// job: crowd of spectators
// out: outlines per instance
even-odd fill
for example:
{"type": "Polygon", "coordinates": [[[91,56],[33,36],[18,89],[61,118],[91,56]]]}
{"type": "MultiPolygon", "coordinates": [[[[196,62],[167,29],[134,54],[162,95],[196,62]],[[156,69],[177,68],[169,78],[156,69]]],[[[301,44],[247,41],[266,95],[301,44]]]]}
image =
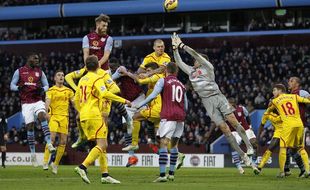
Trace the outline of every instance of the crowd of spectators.
{"type": "MultiPolygon", "coordinates": [[[[270,20],[270,22],[259,22],[253,19],[252,19],[248,25],[245,24],[244,28],[237,28],[233,26],[228,30],[226,26],[224,30],[220,25],[218,25],[209,22],[199,27],[190,27],[190,29],[185,29],[185,24],[178,24],[181,26],[168,28],[164,25],[159,26],[155,27],[155,23],[142,23],[140,22],[122,26],[120,23],[114,23],[112,21],[109,27],[110,32],[114,36],[128,36],[147,35],[170,34],[173,32],[182,33],[210,33],[217,32],[240,31],[255,31],[291,29],[308,29],[310,25],[309,19],[305,19],[301,22],[294,24],[292,22],[290,26],[286,25],[282,22],[277,21],[274,19],[270,20]]],[[[0,26],[0,40],[21,40],[44,39],[76,38],[81,38],[88,33],[93,30],[93,22],[86,24],[90,27],[80,26],[77,24],[73,25],[68,24],[48,26],[42,25],[42,27],[32,28],[25,28],[18,26],[10,28],[6,28],[5,26],[0,26]]]]}
{"type": "MultiPolygon", "coordinates": [[[[286,46],[256,46],[246,42],[242,48],[232,48],[228,42],[224,41],[222,46],[218,48],[203,49],[199,51],[207,54],[214,65],[216,78],[221,90],[226,97],[235,97],[238,102],[246,107],[250,113],[255,109],[263,109],[267,107],[268,101],[272,96],[271,89],[272,85],[277,82],[285,82],[289,76],[299,76],[303,84],[303,89],[310,91],[310,51],[309,46],[298,46],[294,45],[286,46]]],[[[180,71],[179,76],[180,80],[184,83],[187,89],[187,96],[189,100],[189,107],[186,120],[184,134],[180,142],[189,145],[198,145],[207,143],[206,141],[211,123],[210,118],[208,117],[199,97],[193,90],[185,74],[180,71]]],[[[1,81],[0,86],[0,111],[8,117],[20,110],[20,104],[18,94],[9,90],[9,86],[11,78],[15,69],[25,64],[25,58],[16,54],[4,52],[0,50],[0,77],[1,81]]],[[[41,55],[41,59],[42,67],[48,78],[51,86],[53,84],[52,80],[55,70],[61,68],[66,74],[83,66],[82,51],[73,53],[52,52],[48,55],[41,55]]],[[[149,52],[145,52],[145,49],[141,50],[137,47],[131,47],[131,51],[120,48],[114,48],[111,55],[119,59],[122,64],[134,70],[137,69],[143,58],[149,52]]],[[[109,142],[112,144],[122,144],[124,140],[121,119],[118,113],[112,111],[109,121],[109,142]]],[[[10,130],[10,142],[25,143],[26,136],[24,126],[20,130],[16,130],[17,127],[10,130]]],[[[71,110],[70,117],[69,143],[77,139],[77,130],[75,127],[75,111],[71,110]]],[[[266,128],[262,134],[260,144],[266,144],[272,136],[272,129],[266,128]]],[[[141,133],[141,143],[146,143],[148,138],[146,134],[147,128],[143,123],[141,133]]],[[[182,53],[185,63],[191,63],[192,61],[188,55],[182,53]]],[[[43,142],[41,132],[38,132],[36,138],[39,143],[43,142]]],[[[171,51],[167,50],[169,54],[172,55],[171,51]]],[[[151,43],[149,48],[151,52],[151,43]]]]}

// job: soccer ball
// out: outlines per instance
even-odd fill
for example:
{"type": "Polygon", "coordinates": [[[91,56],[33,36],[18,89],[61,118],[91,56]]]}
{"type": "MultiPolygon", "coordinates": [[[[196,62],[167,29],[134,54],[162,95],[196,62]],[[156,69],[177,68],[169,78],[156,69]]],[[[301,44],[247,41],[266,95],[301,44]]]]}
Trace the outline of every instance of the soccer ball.
{"type": "Polygon", "coordinates": [[[168,12],[175,10],[178,6],[178,0],[165,0],[164,3],[164,9],[167,13],[168,12]]]}

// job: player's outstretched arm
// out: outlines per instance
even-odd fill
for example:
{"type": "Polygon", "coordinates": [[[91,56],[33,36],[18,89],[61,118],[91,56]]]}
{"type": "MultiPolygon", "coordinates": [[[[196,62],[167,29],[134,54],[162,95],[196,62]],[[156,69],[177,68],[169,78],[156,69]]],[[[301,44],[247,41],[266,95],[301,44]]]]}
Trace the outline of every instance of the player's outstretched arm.
{"type": "Polygon", "coordinates": [[[138,109],[143,106],[147,104],[154,99],[162,92],[164,85],[164,79],[162,78],[160,79],[156,82],[156,83],[154,88],[151,94],[144,100],[137,105],[137,107],[138,109]]]}
{"type": "Polygon", "coordinates": [[[183,72],[184,72],[188,75],[190,74],[192,67],[184,63],[178,51],[178,47],[180,42],[179,43],[176,37],[176,34],[175,33],[171,36],[173,51],[173,53],[176,64],[180,67],[183,72]]]}
{"type": "Polygon", "coordinates": [[[48,81],[46,76],[44,72],[42,72],[41,80],[42,86],[42,87],[46,93],[48,91],[49,87],[48,81]]]}
{"type": "Polygon", "coordinates": [[[17,84],[19,80],[19,70],[18,69],[14,72],[10,85],[10,89],[13,91],[19,91],[19,86],[17,86],[17,84]]]}
{"type": "Polygon", "coordinates": [[[310,104],[310,97],[306,98],[301,97],[298,95],[296,95],[296,98],[299,103],[301,103],[310,104]]]}
{"type": "Polygon", "coordinates": [[[208,68],[214,70],[214,68],[212,64],[206,59],[198,53],[193,49],[190,47],[186,45],[182,42],[180,37],[174,33],[173,36],[173,38],[175,42],[176,47],[179,48],[183,49],[198,61],[201,65],[205,65],[208,68]]]}
{"type": "Polygon", "coordinates": [[[83,68],[82,69],[71,72],[65,75],[65,80],[71,88],[75,91],[77,90],[77,86],[74,81],[74,79],[78,79],[82,77],[85,74],[86,70],[87,69],[83,68]]]}

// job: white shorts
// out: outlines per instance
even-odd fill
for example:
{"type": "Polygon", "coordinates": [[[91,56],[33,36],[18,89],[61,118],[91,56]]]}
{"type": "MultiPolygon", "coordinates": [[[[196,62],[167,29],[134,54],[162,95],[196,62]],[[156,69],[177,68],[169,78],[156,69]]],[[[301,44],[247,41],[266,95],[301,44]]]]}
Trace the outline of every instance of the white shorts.
{"type": "MultiPolygon", "coordinates": [[[[131,108],[126,105],[125,104],[125,108],[127,112],[128,116],[132,118],[133,116],[138,110],[131,108]]],[[[136,105],[141,102],[145,99],[145,94],[141,93],[136,99],[131,102],[134,105],[136,105]]],[[[126,120],[123,116],[122,119],[122,123],[126,123],[126,120]]],[[[144,107],[139,108],[141,109],[144,107]]]]}
{"type": "MultiPolygon", "coordinates": [[[[249,129],[245,131],[248,138],[249,139],[256,138],[256,137],[252,129],[249,129]]],[[[239,134],[235,131],[233,131],[232,134],[235,138],[238,144],[240,145],[242,141],[242,139],[239,134]]]]}
{"type": "Polygon", "coordinates": [[[182,136],[184,128],[184,122],[172,121],[167,121],[166,119],[162,119],[160,122],[160,125],[158,130],[157,131],[157,136],[159,136],[161,138],[165,137],[169,139],[174,138],[180,138],[182,136]]]}
{"type": "Polygon", "coordinates": [[[44,112],[45,114],[46,110],[45,108],[45,104],[41,99],[40,101],[33,103],[26,104],[22,104],[22,114],[24,118],[25,122],[25,124],[27,124],[31,123],[35,121],[35,116],[39,116],[37,115],[41,112],[44,112]]]}

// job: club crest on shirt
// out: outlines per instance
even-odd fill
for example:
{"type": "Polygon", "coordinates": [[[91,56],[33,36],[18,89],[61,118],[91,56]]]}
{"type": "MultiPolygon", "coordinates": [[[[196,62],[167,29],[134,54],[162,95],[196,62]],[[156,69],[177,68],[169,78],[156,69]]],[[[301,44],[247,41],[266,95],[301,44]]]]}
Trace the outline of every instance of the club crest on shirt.
{"type": "Polygon", "coordinates": [[[101,88],[101,91],[105,91],[106,87],[105,89],[105,86],[101,86],[100,90],[101,88]]]}
{"type": "Polygon", "coordinates": [[[105,38],[101,38],[100,40],[101,42],[105,42],[106,39],[105,38]]]}
{"type": "Polygon", "coordinates": [[[80,70],[78,70],[74,72],[77,74],[80,74],[80,70]]]}
{"type": "Polygon", "coordinates": [[[242,113],[241,112],[237,112],[238,116],[241,117],[242,115],[242,113]]]}
{"type": "Polygon", "coordinates": [[[35,76],[38,77],[39,77],[39,72],[35,72],[35,76]]]}

